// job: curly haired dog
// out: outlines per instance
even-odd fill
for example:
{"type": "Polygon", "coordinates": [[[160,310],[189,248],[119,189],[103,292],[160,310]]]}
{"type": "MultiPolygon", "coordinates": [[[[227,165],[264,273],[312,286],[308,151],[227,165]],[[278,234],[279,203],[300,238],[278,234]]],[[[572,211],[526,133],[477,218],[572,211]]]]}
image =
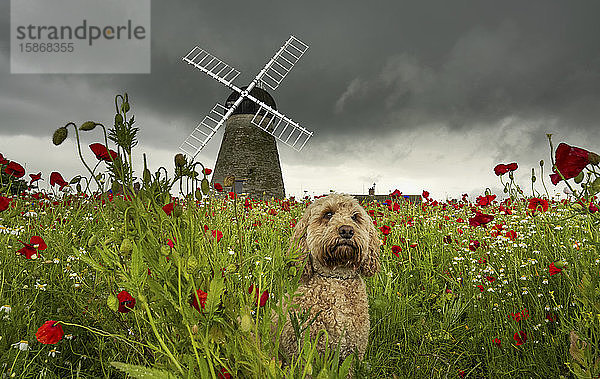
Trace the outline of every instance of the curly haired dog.
{"type": "MultiPolygon", "coordinates": [[[[340,355],[342,360],[355,351],[362,361],[367,345],[370,325],[366,287],[361,275],[371,276],[379,271],[379,256],[380,242],[377,231],[370,217],[356,199],[348,195],[332,194],[316,200],[308,206],[302,218],[295,227],[290,250],[300,249],[304,266],[299,287],[294,302],[302,310],[310,310],[310,320],[317,315],[310,327],[310,336],[313,340],[321,329],[325,329],[329,335],[330,351],[340,343],[340,355]]],[[[294,331],[288,316],[284,325],[280,341],[280,349],[289,357],[297,355],[297,343],[294,331]]],[[[325,337],[320,337],[317,347],[318,351],[325,352],[325,337]]]]}

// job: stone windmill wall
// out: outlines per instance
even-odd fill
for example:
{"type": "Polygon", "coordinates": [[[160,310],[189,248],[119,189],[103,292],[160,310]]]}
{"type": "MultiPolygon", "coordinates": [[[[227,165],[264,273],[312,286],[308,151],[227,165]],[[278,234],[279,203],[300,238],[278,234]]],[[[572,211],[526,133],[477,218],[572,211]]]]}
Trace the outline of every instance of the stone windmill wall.
{"type": "MultiPolygon", "coordinates": [[[[254,113],[238,113],[230,116],[226,121],[223,139],[221,144],[212,178],[212,183],[223,183],[225,177],[232,175],[238,180],[243,180],[243,193],[248,193],[251,197],[259,199],[268,198],[285,198],[285,193],[278,151],[275,138],[251,123],[254,113]]],[[[240,111],[245,112],[244,107],[240,106],[240,111]]]]}

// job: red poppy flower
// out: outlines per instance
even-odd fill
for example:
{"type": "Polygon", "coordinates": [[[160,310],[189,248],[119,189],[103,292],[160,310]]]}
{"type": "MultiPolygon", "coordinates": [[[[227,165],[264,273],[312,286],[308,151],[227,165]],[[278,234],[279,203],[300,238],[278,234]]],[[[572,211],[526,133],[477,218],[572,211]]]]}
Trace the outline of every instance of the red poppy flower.
{"type": "Polygon", "coordinates": [[[19,240],[24,246],[16,252],[23,255],[28,259],[37,259],[38,255],[38,251],[44,251],[47,247],[46,243],[41,237],[37,236],[32,236],[29,245],[19,240]]]}
{"type": "Polygon", "coordinates": [[[205,168],[203,171],[204,175],[208,176],[209,175],[212,173],[212,169],[208,168],[205,168]]]}
{"type": "Polygon", "coordinates": [[[595,204],[591,202],[589,205],[588,209],[590,213],[594,213],[598,211],[599,209],[595,204]]]}
{"type": "Polygon", "coordinates": [[[561,273],[562,269],[556,267],[554,262],[552,262],[549,266],[549,274],[552,276],[556,274],[557,274],[561,273]]]}
{"type": "Polygon", "coordinates": [[[391,232],[391,228],[389,226],[385,225],[384,225],[379,228],[383,234],[384,236],[389,234],[391,232]]]}
{"type": "Polygon", "coordinates": [[[493,341],[494,345],[499,348],[500,346],[501,348],[501,340],[498,338],[494,338],[493,341]]]}
{"type": "Polygon", "coordinates": [[[526,342],[527,338],[527,335],[525,331],[519,331],[514,334],[513,338],[516,342],[517,347],[518,346],[522,345],[526,342]]]}
{"type": "Polygon", "coordinates": [[[393,245],[391,248],[392,253],[397,257],[399,258],[399,254],[402,250],[402,248],[401,247],[397,245],[393,245]]]}
{"type": "Polygon", "coordinates": [[[4,165],[9,163],[9,161],[5,159],[1,153],[0,154],[0,165],[4,165]]]}
{"type": "Polygon", "coordinates": [[[60,340],[61,340],[64,334],[61,324],[55,321],[51,320],[45,322],[37,331],[35,335],[38,341],[43,344],[56,344],[60,340]]]}
{"type": "Polygon", "coordinates": [[[498,164],[494,169],[494,173],[498,176],[500,176],[506,173],[511,171],[515,171],[518,167],[517,163],[515,162],[516,163],[511,163],[506,165],[504,164],[498,164]]]}
{"type": "Polygon", "coordinates": [[[496,195],[488,195],[484,196],[481,196],[477,197],[476,201],[476,205],[484,207],[490,205],[492,202],[496,197],[496,195]]]}
{"type": "Polygon", "coordinates": [[[471,218],[469,218],[469,225],[475,227],[480,226],[484,226],[488,223],[492,221],[494,218],[494,216],[477,212],[476,213],[475,217],[471,218]]]}
{"type": "Polygon", "coordinates": [[[3,211],[7,209],[9,205],[9,203],[13,200],[11,199],[6,197],[0,196],[0,211],[3,211]]]}
{"type": "Polygon", "coordinates": [[[236,196],[235,192],[228,192],[228,195],[230,199],[234,200],[236,196]]]}
{"type": "Polygon", "coordinates": [[[223,233],[221,231],[217,230],[212,230],[211,233],[213,238],[216,238],[217,243],[218,242],[222,239],[223,235],[223,233]]]}
{"type": "Polygon", "coordinates": [[[136,301],[127,291],[123,290],[117,296],[118,302],[119,300],[118,312],[125,313],[127,313],[131,311],[134,307],[136,303],[136,301]]]}
{"type": "Polygon", "coordinates": [[[12,160],[6,167],[5,169],[5,173],[12,176],[16,178],[20,178],[24,176],[25,172],[23,167],[19,164],[16,162],[12,162],[12,160]]]}
{"type": "Polygon", "coordinates": [[[506,237],[513,241],[517,238],[517,233],[513,230],[509,230],[511,231],[506,232],[506,237]]]}
{"type": "Polygon", "coordinates": [[[528,209],[530,209],[534,212],[537,210],[541,210],[545,212],[549,209],[549,204],[547,200],[540,198],[532,198],[530,199],[529,200],[528,209]]]}
{"type": "Polygon", "coordinates": [[[37,181],[41,179],[41,172],[37,173],[39,174],[29,174],[29,175],[31,178],[30,185],[37,181]]]}
{"type": "Polygon", "coordinates": [[[550,322],[555,322],[557,319],[558,318],[556,314],[548,313],[547,312],[545,318],[550,322]]]}
{"type": "Polygon", "coordinates": [[[50,185],[53,186],[57,183],[60,187],[60,189],[68,185],[68,181],[67,183],[63,178],[60,173],[56,172],[52,172],[50,176],[50,185]]]}
{"type": "Polygon", "coordinates": [[[489,282],[493,282],[497,279],[494,277],[490,276],[486,276],[486,278],[489,282]]]}
{"type": "Polygon", "coordinates": [[[422,197],[426,199],[428,199],[430,194],[429,192],[424,190],[422,193],[422,197]]]}
{"type": "Polygon", "coordinates": [[[281,203],[281,207],[283,211],[289,212],[291,210],[289,201],[285,201],[281,203]]]}
{"type": "Polygon", "coordinates": [[[477,285],[476,287],[480,289],[480,292],[484,292],[484,287],[481,285],[477,285]]]}
{"type": "Polygon", "coordinates": [[[478,240],[471,240],[469,244],[469,250],[474,251],[476,251],[478,247],[479,249],[480,243],[478,240]]]}
{"type": "Polygon", "coordinates": [[[170,248],[174,248],[174,244],[173,240],[169,239],[168,239],[166,243],[170,248]]]}
{"type": "Polygon", "coordinates": [[[218,374],[218,379],[230,379],[232,378],[231,374],[229,374],[226,368],[222,368],[218,374]]]}
{"type": "Polygon", "coordinates": [[[264,290],[259,299],[259,289],[252,284],[251,285],[248,290],[248,293],[252,293],[254,290],[255,294],[255,298],[256,304],[260,307],[261,307],[265,306],[266,302],[268,299],[269,295],[268,291],[264,290]]]}
{"type": "MultiPolygon", "coordinates": [[[[555,162],[556,168],[562,175],[566,179],[575,178],[590,162],[590,158],[595,161],[597,160],[597,155],[586,150],[563,143],[561,143],[557,148],[555,154],[555,162]]],[[[562,179],[559,173],[555,169],[555,173],[550,175],[551,181],[554,185],[558,184],[562,179]]]]}
{"type": "Polygon", "coordinates": [[[219,191],[217,192],[222,192],[223,190],[223,188],[221,184],[219,183],[215,183],[214,186],[215,190],[219,191]]]}
{"type": "Polygon", "coordinates": [[[199,289],[196,291],[197,297],[193,294],[192,293],[191,299],[190,301],[192,306],[199,312],[201,312],[200,308],[204,309],[207,299],[207,293],[199,289]],[[198,304],[198,299],[200,302],[200,304],[198,304]]]}
{"type": "Polygon", "coordinates": [[[172,202],[162,207],[163,211],[169,216],[170,216],[174,208],[174,203],[172,202]]]}
{"type": "Polygon", "coordinates": [[[402,197],[402,192],[401,192],[397,189],[395,189],[390,195],[391,198],[398,198],[402,197]]]}
{"type": "Polygon", "coordinates": [[[107,162],[111,162],[111,156],[113,161],[117,158],[117,154],[115,151],[107,149],[107,147],[106,146],[99,143],[95,143],[88,146],[90,147],[90,148],[95,155],[98,160],[107,161],[107,162]]]}
{"type": "Polygon", "coordinates": [[[269,215],[273,216],[277,215],[277,213],[274,209],[270,209],[268,212],[269,215]]]}

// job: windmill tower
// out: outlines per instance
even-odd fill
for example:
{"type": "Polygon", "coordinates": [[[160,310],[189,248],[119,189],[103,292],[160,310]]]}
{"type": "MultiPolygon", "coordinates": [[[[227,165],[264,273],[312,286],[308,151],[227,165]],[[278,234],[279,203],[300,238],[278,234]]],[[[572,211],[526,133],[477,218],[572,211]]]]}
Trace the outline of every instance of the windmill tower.
{"type": "Polygon", "coordinates": [[[225,131],[215,166],[212,181],[222,183],[225,177],[231,176],[235,177],[234,191],[247,193],[254,198],[270,197],[283,198],[285,194],[276,140],[298,151],[302,149],[313,133],[305,129],[278,111],[274,100],[270,94],[261,87],[267,86],[274,91],[308,48],[303,42],[291,35],[290,37],[249,84],[240,88],[232,83],[240,72],[204,50],[196,46],[185,56],[183,60],[228,87],[233,91],[224,104],[217,103],[186,140],[181,144],[180,149],[193,159],[224,123],[225,131]]]}

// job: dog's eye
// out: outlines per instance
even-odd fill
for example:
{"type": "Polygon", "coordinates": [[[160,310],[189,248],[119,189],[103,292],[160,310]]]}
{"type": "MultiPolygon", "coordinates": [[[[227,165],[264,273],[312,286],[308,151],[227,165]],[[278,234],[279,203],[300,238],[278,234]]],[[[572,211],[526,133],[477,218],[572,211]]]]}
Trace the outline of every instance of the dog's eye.
{"type": "Polygon", "coordinates": [[[324,218],[327,219],[331,219],[334,213],[330,211],[326,213],[325,212],[324,218]]]}
{"type": "Polygon", "coordinates": [[[355,214],[351,217],[354,222],[358,222],[359,218],[359,214],[357,214],[359,213],[355,214]]]}

